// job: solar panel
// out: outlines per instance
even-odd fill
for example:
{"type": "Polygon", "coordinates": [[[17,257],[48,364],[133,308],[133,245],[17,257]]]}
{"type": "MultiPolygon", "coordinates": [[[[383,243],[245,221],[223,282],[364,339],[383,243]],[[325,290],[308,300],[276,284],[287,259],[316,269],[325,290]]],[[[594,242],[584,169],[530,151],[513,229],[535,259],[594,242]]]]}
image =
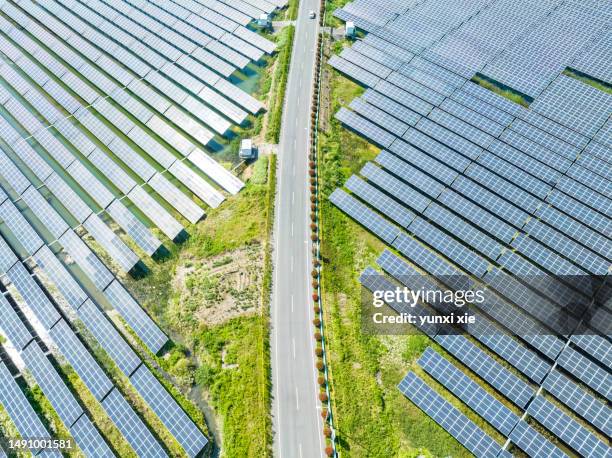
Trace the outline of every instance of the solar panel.
{"type": "Polygon", "coordinates": [[[440,183],[406,162],[401,160],[396,156],[386,151],[382,151],[375,160],[387,170],[428,195],[432,197],[437,197],[444,189],[444,185],[440,183]]]}
{"type": "Polygon", "coordinates": [[[162,244],[135,215],[131,213],[121,201],[115,200],[106,209],[106,211],[136,243],[146,254],[153,255],[162,244]]]}
{"type": "Polygon", "coordinates": [[[350,48],[345,48],[339,56],[342,58],[373,74],[385,79],[391,74],[391,69],[384,65],[350,48]]]}
{"type": "Polygon", "coordinates": [[[43,246],[34,254],[34,258],[37,264],[51,280],[66,300],[75,310],[79,308],[88,297],[85,292],[67,270],[55,256],[47,246],[43,246]]]}
{"type": "Polygon", "coordinates": [[[163,333],[155,323],[117,280],[114,280],[104,291],[105,296],[113,306],[121,315],[152,352],[157,353],[168,340],[167,336],[163,333]]]}
{"type": "Polygon", "coordinates": [[[61,378],[42,351],[38,343],[33,342],[20,353],[25,363],[27,368],[31,373],[63,423],[69,428],[73,425],[83,412],[79,404],[61,378]]]}
{"type": "Polygon", "coordinates": [[[471,159],[476,159],[482,152],[482,148],[463,137],[446,128],[439,124],[435,123],[427,118],[422,118],[416,126],[417,129],[438,141],[467,157],[471,159]]]}
{"type": "Polygon", "coordinates": [[[463,336],[455,335],[440,335],[436,337],[436,341],[468,367],[481,377],[518,406],[523,408],[527,405],[534,393],[533,389],[526,383],[517,377],[499,363],[485,353],[463,336]]]}
{"type": "Polygon", "coordinates": [[[47,187],[59,200],[62,204],[74,217],[80,224],[87,219],[92,213],[92,211],[76,192],[57,174],[53,173],[47,180],[45,183],[47,187]]]}
{"type": "Polygon", "coordinates": [[[426,208],[430,201],[429,199],[419,192],[386,172],[381,168],[374,165],[368,161],[360,172],[363,177],[367,178],[369,182],[375,184],[386,192],[396,197],[400,201],[414,209],[418,212],[422,212],[426,208]]]}
{"type": "Polygon", "coordinates": [[[67,231],[58,239],[60,243],[73,260],[79,265],[98,289],[102,290],[113,280],[113,276],[110,272],[82,240],[72,231],[67,231]]]}
{"type": "Polygon", "coordinates": [[[439,196],[438,201],[452,209],[458,214],[471,221],[479,227],[484,229],[497,238],[505,242],[509,242],[516,233],[516,229],[499,219],[492,213],[488,212],[451,189],[447,189],[439,196]]]}
{"type": "Polygon", "coordinates": [[[184,227],[155,200],[144,190],[140,187],[134,187],[128,194],[128,196],[133,203],[168,237],[173,240],[180,234],[184,227]]]}
{"type": "Polygon", "coordinates": [[[191,223],[195,223],[201,219],[204,215],[204,211],[199,207],[190,199],[178,189],[164,176],[160,174],[156,174],[148,183],[153,189],[171,205],[175,208],[191,223]]]}
{"type": "Polygon", "coordinates": [[[191,458],[197,455],[204,447],[209,442],[198,428],[157,380],[149,370],[143,364],[130,378],[131,381],[141,395],[191,458]]]}
{"type": "Polygon", "coordinates": [[[609,407],[588,393],[557,370],[553,370],[548,376],[542,384],[543,388],[569,407],[579,415],[608,436],[612,434],[612,413],[609,407]]]}
{"type": "Polygon", "coordinates": [[[128,272],[139,262],[139,258],[96,214],[92,214],[83,222],[83,226],[89,233],[113,259],[120,267],[123,271],[128,272]]]}
{"type": "Polygon", "coordinates": [[[97,148],[91,152],[88,158],[96,168],[108,178],[108,180],[125,194],[129,193],[130,190],[136,186],[136,182],[116,163],[109,157],[97,148]]]}
{"type": "Polygon", "coordinates": [[[609,447],[577,422],[572,419],[561,410],[541,396],[536,396],[531,403],[527,411],[532,416],[540,423],[575,450],[582,455],[587,456],[606,456],[609,452],[609,447]]]}
{"type": "Polygon", "coordinates": [[[0,383],[3,387],[0,391],[0,402],[14,424],[22,438],[51,438],[51,434],[47,431],[25,396],[4,363],[0,363],[0,383]]]}
{"type": "Polygon", "coordinates": [[[425,116],[429,114],[433,107],[433,105],[411,93],[400,88],[386,81],[381,80],[374,85],[369,85],[387,97],[396,101],[413,111],[421,115],[425,116]]]}
{"type": "Polygon", "coordinates": [[[102,401],[102,405],[111,419],[116,425],[138,456],[157,457],[163,457],[167,456],[163,449],[153,436],[147,427],[117,389],[113,389],[102,401]]]}
{"type": "Polygon", "coordinates": [[[45,198],[39,191],[32,187],[31,187],[22,194],[22,198],[36,216],[56,239],[69,229],[69,227],[61,217],[57,211],[55,211],[48,201],[49,197],[45,198]]]}
{"type": "MultiPolygon", "coordinates": [[[[169,171],[189,189],[207,204],[213,208],[217,207],[223,202],[224,197],[220,192],[198,175],[186,165],[184,161],[175,161],[169,169],[169,171]]],[[[234,184],[239,184],[241,188],[243,183],[231,176],[231,180],[225,180],[234,184]]],[[[226,174],[222,177],[226,179],[226,174]]],[[[196,213],[200,213],[199,209],[196,213]]]]}
{"type": "Polygon", "coordinates": [[[558,358],[558,364],[587,385],[611,401],[612,383],[610,374],[595,364],[575,350],[567,346],[558,358]]]}
{"type": "Polygon", "coordinates": [[[24,266],[20,263],[17,263],[6,273],[27,304],[29,308],[33,311],[37,318],[46,329],[50,329],[61,318],[54,306],[49,299],[44,293],[41,288],[34,280],[24,266]]]}
{"type": "Polygon", "coordinates": [[[332,194],[329,199],[336,206],[353,218],[387,243],[392,243],[399,233],[397,228],[351,196],[338,188],[332,194]]]}
{"type": "Polygon", "coordinates": [[[88,330],[111,358],[123,373],[129,376],[139,365],[142,362],[107,318],[89,298],[78,310],[78,316],[83,322],[88,330]]]}
{"type": "Polygon", "coordinates": [[[346,188],[372,206],[376,208],[384,214],[399,224],[403,227],[407,227],[414,218],[414,214],[383,193],[356,176],[352,176],[345,184],[346,188]]]}
{"type": "Polygon", "coordinates": [[[6,224],[10,230],[17,238],[20,244],[25,248],[26,252],[30,255],[37,251],[43,245],[43,241],[26,220],[13,203],[9,201],[5,201],[0,207],[0,217],[6,224]]]}
{"type": "Polygon", "coordinates": [[[409,127],[405,124],[392,116],[370,104],[360,98],[356,98],[351,102],[350,107],[353,111],[370,120],[397,136],[402,136],[409,127]]]}
{"type": "Polygon", "coordinates": [[[0,329],[2,329],[2,333],[18,351],[22,350],[33,338],[31,334],[17,314],[15,310],[4,296],[0,294],[0,329]]]}
{"type": "Polygon", "coordinates": [[[338,120],[348,127],[356,131],[370,140],[374,143],[384,147],[389,147],[395,139],[394,136],[356,113],[343,108],[335,115],[338,120]]]}
{"type": "Polygon", "coordinates": [[[108,392],[113,388],[113,384],[74,333],[73,331],[64,320],[60,320],[49,332],[54,342],[76,372],[80,378],[90,390],[97,400],[103,399],[108,392]]]}
{"type": "Polygon", "coordinates": [[[436,223],[486,256],[495,260],[502,250],[502,246],[482,232],[470,225],[454,214],[437,204],[432,203],[423,214],[436,223]]]}
{"type": "Polygon", "coordinates": [[[509,439],[530,456],[544,456],[558,458],[564,458],[568,456],[559,449],[527,423],[521,419],[517,424],[511,433],[509,439]]]}
{"type": "Polygon", "coordinates": [[[418,364],[428,373],[492,425],[499,431],[506,436],[510,433],[520,418],[514,413],[453,365],[430,347],[428,347],[419,359],[418,364]]]}
{"type": "Polygon", "coordinates": [[[403,394],[441,426],[445,429],[472,453],[477,457],[508,456],[494,440],[454,407],[428,386],[414,372],[409,372],[405,378],[400,382],[399,389],[403,394]]]}
{"type": "Polygon", "coordinates": [[[76,443],[86,456],[98,457],[107,456],[112,456],[113,453],[100,434],[86,415],[82,415],[74,425],[70,429],[71,434],[73,435],[76,443]]]}
{"type": "Polygon", "coordinates": [[[555,207],[571,216],[580,222],[587,225],[602,234],[606,234],[610,224],[609,219],[585,205],[579,201],[561,192],[553,190],[547,198],[546,201],[550,203],[555,207]]]}
{"type": "Polygon", "coordinates": [[[612,370],[612,344],[604,337],[594,334],[588,334],[589,330],[586,330],[586,334],[578,334],[578,332],[585,332],[581,328],[571,339],[573,343],[612,370]]]}
{"type": "Polygon", "coordinates": [[[404,124],[413,125],[421,119],[420,115],[389,98],[378,92],[372,89],[367,89],[363,95],[363,99],[371,105],[375,106],[403,122],[404,124]]]}
{"type": "Polygon", "coordinates": [[[423,153],[409,144],[397,139],[388,149],[406,161],[415,165],[428,173],[447,185],[451,183],[457,175],[457,172],[451,169],[439,161],[426,154],[423,153]]]}
{"type": "Polygon", "coordinates": [[[478,255],[469,249],[421,218],[416,218],[409,227],[408,229],[421,239],[441,253],[477,277],[483,276],[488,267],[488,262],[478,255]]]}
{"type": "Polygon", "coordinates": [[[452,150],[443,144],[433,139],[416,129],[411,129],[407,131],[403,138],[413,145],[424,151],[451,167],[460,172],[466,169],[470,162],[470,160],[452,150]]]}

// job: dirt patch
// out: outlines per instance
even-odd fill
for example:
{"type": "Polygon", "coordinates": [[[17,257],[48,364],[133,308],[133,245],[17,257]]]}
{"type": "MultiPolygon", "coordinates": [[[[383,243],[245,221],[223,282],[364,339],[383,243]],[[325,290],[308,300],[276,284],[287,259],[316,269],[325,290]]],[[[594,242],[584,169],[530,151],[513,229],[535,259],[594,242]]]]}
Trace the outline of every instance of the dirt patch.
{"type": "Polygon", "coordinates": [[[262,268],[263,250],[261,244],[257,243],[227,253],[204,260],[199,260],[187,257],[176,268],[173,283],[173,289],[180,292],[178,307],[182,310],[189,310],[199,322],[209,325],[219,324],[235,317],[251,313],[257,310],[259,306],[259,293],[262,281],[262,268]]]}

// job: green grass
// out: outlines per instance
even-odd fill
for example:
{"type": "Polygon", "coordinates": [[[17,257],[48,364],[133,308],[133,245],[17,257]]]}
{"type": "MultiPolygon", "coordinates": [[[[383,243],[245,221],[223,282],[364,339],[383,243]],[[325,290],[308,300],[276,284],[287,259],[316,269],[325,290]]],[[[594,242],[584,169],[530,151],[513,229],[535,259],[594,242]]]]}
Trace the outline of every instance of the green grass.
{"type": "MultiPolygon", "coordinates": [[[[326,321],[327,342],[330,359],[332,399],[335,424],[338,436],[338,449],[343,456],[369,457],[374,456],[415,457],[419,455],[464,457],[470,454],[446,432],[404,397],[396,386],[409,370],[415,367],[415,361],[430,342],[427,337],[420,335],[398,336],[377,336],[363,334],[361,327],[361,288],[357,277],[365,267],[372,264],[385,247],[381,242],[329,203],[326,197],[352,174],[358,172],[365,162],[374,158],[379,151],[364,140],[345,129],[334,119],[330,119],[327,129],[320,136],[321,171],[323,200],[321,204],[323,276],[322,280],[324,309],[326,321]]],[[[329,117],[361,93],[364,89],[335,72],[331,72],[329,117]]]]}
{"type": "Polygon", "coordinates": [[[289,0],[285,17],[287,21],[288,20],[296,20],[298,14],[299,0],[289,0]]]}
{"type": "Polygon", "coordinates": [[[513,102],[521,105],[528,108],[533,99],[528,96],[501,84],[480,74],[476,74],[471,80],[473,82],[505,98],[513,102]]]}
{"type": "Polygon", "coordinates": [[[204,400],[213,408],[216,422],[219,428],[222,455],[226,457],[259,457],[270,455],[271,441],[269,379],[268,322],[267,299],[269,295],[269,247],[267,238],[272,222],[270,207],[274,201],[275,173],[275,156],[260,158],[254,166],[253,175],[239,195],[230,197],[218,209],[209,209],[207,219],[194,226],[187,227],[191,237],[182,246],[172,246],[169,258],[160,263],[149,265],[151,271],[146,280],[126,279],[129,288],[170,334],[174,342],[166,354],[156,359],[163,369],[174,378],[184,393],[195,387],[202,391],[204,400]],[[263,300],[264,307],[216,324],[204,324],[193,310],[206,302],[216,303],[201,290],[219,291],[218,285],[210,285],[220,280],[197,266],[202,262],[210,262],[214,268],[225,268],[231,265],[237,253],[250,249],[265,255],[256,257],[252,268],[261,272],[261,288],[268,291],[268,295],[260,296],[262,289],[256,289],[254,295],[257,305],[263,300]],[[198,293],[196,302],[180,300],[181,289],[174,286],[175,276],[179,270],[196,266],[191,278],[198,293]]]}
{"type": "Polygon", "coordinates": [[[292,51],[293,41],[295,30],[295,26],[291,25],[284,28],[280,33],[278,44],[279,54],[270,90],[272,95],[269,101],[268,112],[268,124],[266,134],[266,140],[273,143],[279,142],[286,88],[292,51]]]}
{"type": "Polygon", "coordinates": [[[338,19],[333,16],[333,12],[337,9],[342,7],[352,0],[326,0],[326,24],[324,25],[331,27],[336,28],[344,25],[344,22],[338,19]]]}
{"type": "Polygon", "coordinates": [[[566,68],[562,73],[567,76],[571,77],[591,86],[597,89],[607,93],[612,94],[612,85],[605,82],[592,77],[588,75],[571,68],[566,68]]]}

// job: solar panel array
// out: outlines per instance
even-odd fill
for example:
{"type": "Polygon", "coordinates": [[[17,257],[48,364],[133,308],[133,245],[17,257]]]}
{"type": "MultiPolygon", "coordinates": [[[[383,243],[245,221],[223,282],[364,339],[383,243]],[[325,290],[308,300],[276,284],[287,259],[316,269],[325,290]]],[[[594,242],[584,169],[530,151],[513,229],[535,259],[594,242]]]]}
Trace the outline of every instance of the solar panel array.
{"type": "MultiPolygon", "coordinates": [[[[517,449],[531,456],[609,456],[611,351],[609,310],[595,294],[611,271],[612,181],[610,134],[612,95],[562,72],[568,67],[610,84],[609,37],[610,4],[606,2],[448,1],[390,2],[355,0],[333,13],[368,33],[328,64],[366,88],[365,93],[335,115],[348,128],[384,150],[330,196],[331,203],[392,247],[378,258],[379,269],[366,268],[359,281],[369,290],[393,290],[399,285],[415,290],[433,283],[457,289],[468,280],[485,288],[485,303],[469,306],[477,322],[455,335],[436,325],[416,326],[452,356],[453,360],[427,348],[418,363],[428,375],[422,379],[410,372],[398,387],[407,397],[477,456],[493,456],[517,449]],[[474,432],[464,416],[426,383],[432,377],[507,440],[499,443],[483,431],[474,432]],[[528,109],[470,80],[478,73],[533,98],[528,109]],[[483,453],[473,438],[494,448],[483,453]],[[463,365],[479,377],[478,382],[458,366],[463,365]],[[586,316],[582,305],[592,307],[586,316]]],[[[441,304],[424,303],[410,311],[420,316],[442,313],[441,304]]],[[[406,312],[401,303],[388,303],[398,313],[406,312]]]]}
{"type": "Polygon", "coordinates": [[[104,310],[113,309],[154,354],[169,340],[91,247],[93,242],[112,261],[113,267],[128,273],[141,268],[140,255],[124,241],[129,237],[148,257],[157,254],[163,241],[150,230],[155,225],[171,242],[182,238],[185,222],[195,223],[205,216],[205,206],[217,208],[228,194],[237,194],[245,185],[207,152],[210,141],[223,142],[231,130],[262,110],[265,105],[234,84],[236,73],[275,50],[275,44],[249,28],[251,21],[286,5],[286,0],[189,1],[21,0],[0,3],[0,210],[0,275],[7,289],[0,297],[0,328],[11,364],[0,363],[0,401],[22,437],[49,437],[14,378],[18,370],[29,371],[86,456],[114,456],[93,422],[59,375],[58,364],[69,364],[139,456],[167,456],[163,447],[89,350],[95,340],[191,457],[201,452],[208,440],[143,363],[104,310]]]}

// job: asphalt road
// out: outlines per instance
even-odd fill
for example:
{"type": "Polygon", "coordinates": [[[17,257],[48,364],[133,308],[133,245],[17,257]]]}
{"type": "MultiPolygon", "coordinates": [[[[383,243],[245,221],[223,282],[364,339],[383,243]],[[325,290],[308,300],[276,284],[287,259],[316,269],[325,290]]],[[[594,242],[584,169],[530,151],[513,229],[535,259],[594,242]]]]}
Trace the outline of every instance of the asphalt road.
{"type": "Polygon", "coordinates": [[[311,299],[312,294],[310,273],[312,269],[309,225],[310,204],[308,170],[308,149],[310,133],[310,108],[315,62],[315,49],[318,30],[318,19],[307,18],[310,10],[318,11],[318,0],[300,0],[292,57],[290,65],[278,157],[278,182],[275,223],[274,281],[271,311],[272,328],[271,339],[274,453],[279,458],[302,457],[307,458],[323,456],[324,444],[316,380],[314,328],[312,322],[314,315],[311,299]]]}

